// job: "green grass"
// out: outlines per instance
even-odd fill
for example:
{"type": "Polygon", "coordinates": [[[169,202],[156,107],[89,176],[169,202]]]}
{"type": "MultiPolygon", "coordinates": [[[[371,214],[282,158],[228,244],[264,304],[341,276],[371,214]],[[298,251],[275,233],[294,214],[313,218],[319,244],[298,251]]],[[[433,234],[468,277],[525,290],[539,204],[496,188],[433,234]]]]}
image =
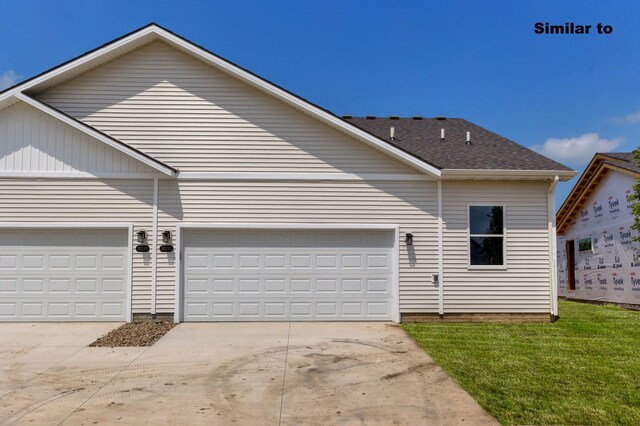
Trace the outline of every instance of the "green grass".
{"type": "Polygon", "coordinates": [[[424,349],[433,359],[502,424],[617,424],[640,425],[640,312],[629,311],[612,305],[602,306],[560,301],[560,320],[552,324],[403,324],[404,328],[424,349]]]}

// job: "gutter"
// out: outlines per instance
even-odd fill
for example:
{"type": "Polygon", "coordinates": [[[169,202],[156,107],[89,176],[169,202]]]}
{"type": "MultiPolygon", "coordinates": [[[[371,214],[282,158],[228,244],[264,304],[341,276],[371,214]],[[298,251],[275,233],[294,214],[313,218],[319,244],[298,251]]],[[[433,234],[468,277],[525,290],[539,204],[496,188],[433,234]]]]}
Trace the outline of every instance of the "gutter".
{"type": "Polygon", "coordinates": [[[552,179],[557,176],[561,181],[567,181],[576,176],[577,172],[572,170],[516,170],[494,169],[442,169],[442,178],[447,179],[529,179],[533,180],[546,179],[552,179]]]}
{"type": "Polygon", "coordinates": [[[556,235],[555,194],[555,190],[559,181],[559,177],[557,174],[549,187],[547,196],[548,214],[549,251],[549,263],[550,285],[550,309],[551,321],[554,322],[558,319],[558,297],[557,262],[557,239],[556,235]]]}

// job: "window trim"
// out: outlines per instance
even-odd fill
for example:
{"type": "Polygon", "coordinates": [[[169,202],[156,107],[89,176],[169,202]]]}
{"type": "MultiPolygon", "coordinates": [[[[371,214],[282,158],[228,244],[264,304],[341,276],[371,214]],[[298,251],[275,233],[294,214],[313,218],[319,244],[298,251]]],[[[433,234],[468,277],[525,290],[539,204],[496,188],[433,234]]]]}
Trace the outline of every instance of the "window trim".
{"type": "Polygon", "coordinates": [[[508,269],[507,262],[507,229],[506,225],[507,215],[507,211],[505,203],[497,203],[484,202],[480,203],[467,203],[467,233],[466,237],[467,251],[467,270],[504,270],[508,269]],[[470,229],[470,224],[471,216],[470,211],[471,207],[502,207],[503,217],[503,230],[502,234],[503,242],[503,265],[475,265],[471,264],[471,245],[470,240],[472,236],[477,237],[499,237],[495,234],[471,234],[470,229]]]}

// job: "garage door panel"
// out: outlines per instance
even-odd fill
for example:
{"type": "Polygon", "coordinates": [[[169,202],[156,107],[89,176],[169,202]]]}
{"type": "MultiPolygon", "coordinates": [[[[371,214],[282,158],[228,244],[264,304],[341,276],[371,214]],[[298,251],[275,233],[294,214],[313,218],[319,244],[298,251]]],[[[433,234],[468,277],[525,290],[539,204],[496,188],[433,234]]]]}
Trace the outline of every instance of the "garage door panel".
{"type": "Polygon", "coordinates": [[[186,231],[189,235],[188,246],[194,249],[201,248],[209,249],[213,247],[246,250],[254,248],[299,248],[312,247],[316,249],[332,249],[336,247],[368,248],[372,247],[392,249],[395,242],[387,236],[392,232],[385,231],[340,230],[339,232],[330,232],[314,230],[297,230],[293,231],[271,230],[225,230],[205,231],[201,230],[197,232],[186,231]]]}
{"type": "Polygon", "coordinates": [[[83,320],[94,321],[98,319],[109,321],[122,321],[122,317],[126,317],[126,304],[120,300],[106,301],[105,300],[97,301],[91,299],[70,301],[67,299],[56,299],[50,298],[45,301],[41,299],[25,299],[13,302],[0,302],[0,320],[17,321],[15,320],[32,321],[62,321],[83,320]]]}
{"type": "Polygon", "coordinates": [[[231,271],[235,273],[252,272],[258,271],[267,274],[271,271],[280,272],[285,269],[289,273],[320,269],[327,270],[339,270],[343,273],[366,271],[370,273],[372,269],[382,269],[386,275],[392,264],[391,254],[369,249],[343,249],[344,253],[337,254],[329,249],[319,250],[307,254],[298,252],[294,254],[277,249],[268,248],[263,250],[264,253],[246,252],[242,249],[233,249],[237,252],[231,254],[226,250],[215,248],[206,253],[201,249],[194,249],[189,246],[186,252],[185,271],[189,272],[206,271],[206,273],[231,271]]]}
{"type": "Polygon", "coordinates": [[[18,256],[5,253],[0,253],[0,271],[4,272],[5,271],[17,270],[17,257],[18,256]]]}
{"type": "Polygon", "coordinates": [[[333,295],[345,294],[345,297],[362,297],[368,294],[372,297],[391,297],[391,278],[386,276],[359,277],[339,276],[308,275],[308,276],[293,275],[280,278],[272,278],[257,274],[249,276],[241,275],[212,276],[205,273],[187,275],[184,281],[184,295],[187,297],[191,295],[195,297],[206,296],[224,297],[226,295],[259,294],[263,297],[292,297],[302,294],[333,295]]]}
{"type": "Polygon", "coordinates": [[[43,294],[54,297],[58,294],[67,298],[70,294],[77,294],[79,298],[84,294],[91,294],[91,298],[98,294],[108,293],[112,297],[122,297],[126,295],[126,283],[125,279],[121,277],[109,278],[49,278],[35,277],[31,278],[27,276],[18,278],[0,279],[0,294],[19,294],[23,297],[38,297],[43,294]]]}
{"type": "Polygon", "coordinates": [[[383,299],[379,301],[345,300],[325,299],[313,298],[280,300],[282,299],[267,300],[263,298],[239,301],[236,297],[231,299],[217,299],[213,301],[203,301],[185,302],[185,319],[189,321],[253,321],[276,320],[303,320],[310,321],[343,320],[388,320],[392,315],[392,308],[391,301],[383,299]]]}
{"type": "Polygon", "coordinates": [[[328,230],[280,231],[242,230],[230,231],[210,230],[196,232],[185,231],[183,286],[184,319],[188,321],[235,320],[338,320],[342,319],[361,320],[390,320],[393,313],[393,256],[394,233],[390,231],[352,230],[342,231],[328,230]]]}
{"type": "Polygon", "coordinates": [[[75,320],[98,321],[123,321],[127,319],[128,251],[128,233],[124,230],[107,229],[93,230],[63,229],[54,231],[36,230],[22,230],[18,232],[0,232],[0,320],[17,321],[70,321],[75,320]]]}

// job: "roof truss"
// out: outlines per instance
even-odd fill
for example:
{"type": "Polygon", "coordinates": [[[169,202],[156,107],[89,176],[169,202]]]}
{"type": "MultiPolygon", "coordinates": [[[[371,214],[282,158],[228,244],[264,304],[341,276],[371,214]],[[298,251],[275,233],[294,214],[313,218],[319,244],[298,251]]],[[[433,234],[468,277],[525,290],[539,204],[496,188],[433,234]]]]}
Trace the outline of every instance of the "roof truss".
{"type": "Polygon", "coordinates": [[[639,174],[611,163],[607,162],[608,156],[601,154],[596,154],[589,164],[561,207],[556,214],[557,230],[558,235],[562,235],[570,225],[572,220],[583,207],[604,177],[612,170],[628,174],[636,178],[640,176],[639,174]]]}

